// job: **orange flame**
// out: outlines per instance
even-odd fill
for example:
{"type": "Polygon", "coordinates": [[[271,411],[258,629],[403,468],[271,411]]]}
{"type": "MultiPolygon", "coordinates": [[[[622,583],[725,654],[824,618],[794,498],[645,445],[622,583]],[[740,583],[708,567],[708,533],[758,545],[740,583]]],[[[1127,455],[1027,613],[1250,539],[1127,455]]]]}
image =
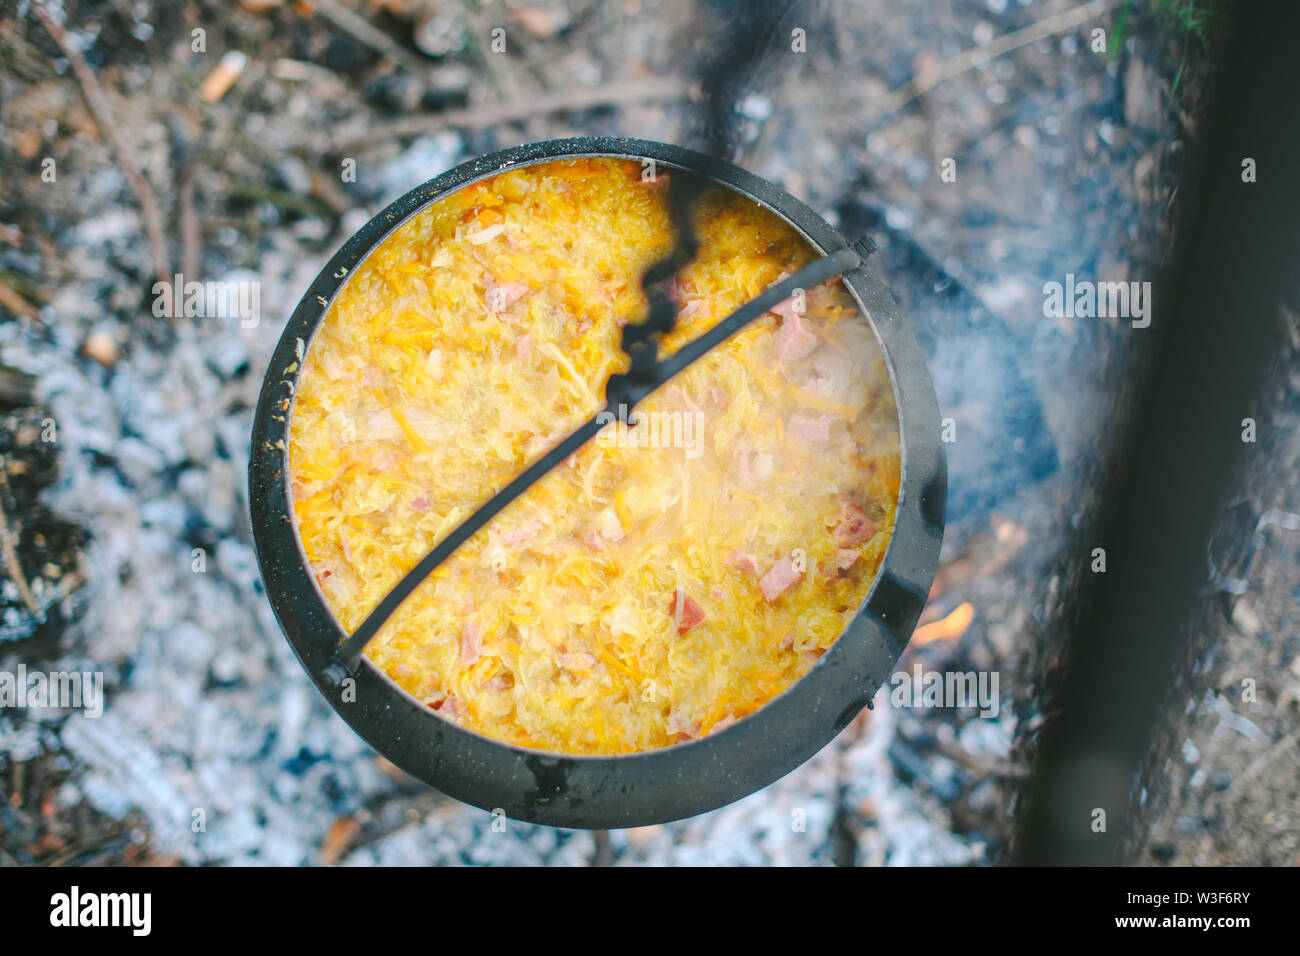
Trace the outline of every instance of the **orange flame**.
{"type": "Polygon", "coordinates": [[[973,619],[973,606],[968,602],[963,602],[944,618],[919,627],[913,636],[912,643],[917,646],[923,645],[938,640],[956,640],[964,634],[973,619]]]}

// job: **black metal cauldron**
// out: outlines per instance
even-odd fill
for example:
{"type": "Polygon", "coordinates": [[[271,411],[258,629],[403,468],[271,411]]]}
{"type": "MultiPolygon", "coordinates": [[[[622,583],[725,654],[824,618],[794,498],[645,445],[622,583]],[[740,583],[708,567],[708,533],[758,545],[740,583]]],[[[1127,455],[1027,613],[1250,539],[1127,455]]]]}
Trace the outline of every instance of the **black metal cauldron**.
{"type": "Polygon", "coordinates": [[[340,715],[374,748],[407,772],[458,799],[523,820],[555,826],[594,828],[635,827],[686,817],[717,808],[766,786],[817,753],[867,705],[888,675],[915,627],[936,567],[943,532],[947,482],[934,388],[917,344],[885,285],[865,260],[872,246],[866,239],[856,245],[864,263],[842,279],[878,337],[893,382],[900,418],[902,473],[895,528],[883,564],[863,604],[840,637],[806,675],[762,708],[718,734],[657,750],[616,756],[566,755],[513,746],[442,720],[363,658],[348,700],[324,678],[341,631],[312,576],[293,522],[288,487],[288,435],[294,395],[305,352],[335,296],[359,264],[401,223],[454,190],[513,167],[566,158],[611,157],[645,160],[707,176],[778,214],[823,255],[845,247],[845,240],[809,207],[775,186],[743,170],[676,146],[623,138],[581,138],[527,144],[470,161],[410,191],[355,233],[320,272],[290,318],[271,360],[256,409],[251,440],[249,488],[253,533],[265,588],[280,623],[303,666],[340,715]]]}

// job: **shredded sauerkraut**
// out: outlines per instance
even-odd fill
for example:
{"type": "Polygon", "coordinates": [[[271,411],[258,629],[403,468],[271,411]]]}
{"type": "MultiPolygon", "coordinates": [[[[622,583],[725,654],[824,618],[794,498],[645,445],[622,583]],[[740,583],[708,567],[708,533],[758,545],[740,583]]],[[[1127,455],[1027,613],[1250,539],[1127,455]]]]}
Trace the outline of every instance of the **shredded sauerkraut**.
{"type": "MultiPolygon", "coordinates": [[[[801,676],[836,639],[863,599],[885,553],[893,523],[900,465],[896,407],[879,346],[847,294],[833,282],[793,298],[712,352],[638,406],[642,421],[631,430],[612,425],[512,505],[435,572],[395,613],[366,651],[375,664],[445,719],[519,745],[561,752],[606,754],[658,748],[718,730],[759,708],[801,676]]],[[[307,352],[292,414],[290,464],[297,530],[326,600],[346,630],[353,629],[407,570],[488,497],[599,408],[609,374],[625,369],[619,327],[645,314],[640,274],[671,245],[663,174],[645,183],[639,163],[596,159],[551,162],[505,172],[446,197],[393,232],[347,281],[307,352]]],[[[696,209],[701,251],[673,287],[681,313],[663,351],[674,351],[814,255],[779,217],[719,186],[696,209]]]]}

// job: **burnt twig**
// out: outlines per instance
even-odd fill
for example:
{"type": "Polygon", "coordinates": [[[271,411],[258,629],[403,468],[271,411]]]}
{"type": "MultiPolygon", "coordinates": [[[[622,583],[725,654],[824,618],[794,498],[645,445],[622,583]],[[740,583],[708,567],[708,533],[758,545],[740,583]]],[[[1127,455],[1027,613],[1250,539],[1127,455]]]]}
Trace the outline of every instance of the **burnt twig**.
{"type": "Polygon", "coordinates": [[[3,504],[3,498],[9,496],[10,491],[7,479],[4,474],[4,462],[0,461],[0,550],[3,554],[5,565],[22,601],[33,615],[40,615],[40,606],[31,590],[18,557],[16,541],[7,519],[3,504]]]}
{"type": "Polygon", "coordinates": [[[36,319],[38,315],[36,308],[18,292],[0,280],[0,305],[16,314],[29,319],[36,319]]]}
{"type": "Polygon", "coordinates": [[[202,250],[201,234],[195,202],[194,171],[194,148],[178,119],[171,124],[173,152],[177,169],[177,217],[181,243],[181,273],[187,280],[199,278],[202,250]]]}
{"type": "Polygon", "coordinates": [[[121,137],[120,126],[115,120],[108,102],[92,70],[81,53],[70,40],[65,30],[41,3],[36,3],[32,9],[54,41],[68,59],[95,122],[109,144],[139,203],[150,248],[154,271],[159,281],[168,282],[171,278],[159,204],[146,180],[131,158],[131,151],[121,137]]]}

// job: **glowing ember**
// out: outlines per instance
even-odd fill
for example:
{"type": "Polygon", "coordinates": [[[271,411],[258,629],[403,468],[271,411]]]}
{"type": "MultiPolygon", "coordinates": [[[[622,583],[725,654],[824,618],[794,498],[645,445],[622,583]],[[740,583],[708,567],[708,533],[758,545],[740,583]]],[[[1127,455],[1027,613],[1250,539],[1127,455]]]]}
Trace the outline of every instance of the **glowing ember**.
{"type": "Polygon", "coordinates": [[[954,641],[963,635],[973,619],[973,606],[968,602],[964,602],[943,618],[917,628],[912,640],[914,646],[924,645],[937,640],[954,641]]]}

